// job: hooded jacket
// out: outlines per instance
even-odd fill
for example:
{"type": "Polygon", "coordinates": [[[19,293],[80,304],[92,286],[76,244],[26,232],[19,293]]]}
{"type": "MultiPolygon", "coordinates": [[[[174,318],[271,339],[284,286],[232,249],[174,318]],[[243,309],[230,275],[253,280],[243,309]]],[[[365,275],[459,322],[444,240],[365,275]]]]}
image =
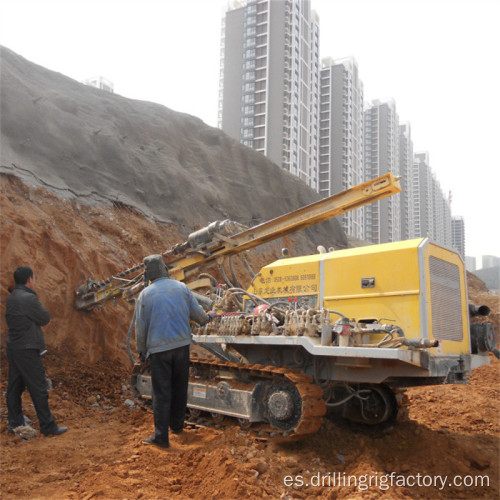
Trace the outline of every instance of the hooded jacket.
{"type": "Polygon", "coordinates": [[[136,339],[136,347],[138,352],[147,356],[151,354],[170,350],[191,344],[191,334],[190,319],[202,325],[208,321],[209,317],[198,303],[188,287],[183,283],[167,278],[159,278],[143,290],[139,296],[136,305],[136,319],[135,323],[136,339]]]}
{"type": "Polygon", "coordinates": [[[7,343],[8,347],[12,349],[37,349],[41,351],[46,348],[44,337],[41,327],[47,325],[50,321],[51,317],[49,312],[43,307],[38,298],[36,292],[25,285],[16,284],[15,288],[6,300],[6,319],[8,328],[7,343]]]}

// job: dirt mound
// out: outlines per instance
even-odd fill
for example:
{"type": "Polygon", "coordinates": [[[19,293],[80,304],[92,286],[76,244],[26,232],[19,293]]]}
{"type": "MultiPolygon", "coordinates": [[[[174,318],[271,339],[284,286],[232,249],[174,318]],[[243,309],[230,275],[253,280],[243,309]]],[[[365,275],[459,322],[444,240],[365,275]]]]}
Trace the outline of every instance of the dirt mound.
{"type": "MultiPolygon", "coordinates": [[[[180,238],[174,228],[156,224],[133,212],[112,207],[96,209],[88,206],[79,206],[60,199],[44,190],[28,188],[16,178],[3,175],[1,179],[2,190],[0,206],[2,212],[0,250],[2,258],[2,268],[0,272],[0,297],[3,305],[8,294],[8,288],[13,286],[12,272],[18,265],[27,264],[32,266],[37,276],[37,288],[41,301],[52,312],[52,322],[44,329],[49,348],[56,346],[68,346],[74,354],[87,361],[125,358],[122,352],[131,314],[130,307],[124,302],[94,311],[92,315],[79,313],[73,307],[75,285],[83,282],[90,276],[106,277],[141,261],[143,255],[162,252],[170,242],[180,238]],[[133,233],[128,230],[131,226],[135,227],[133,233]]],[[[2,336],[6,330],[5,320],[2,313],[2,336]]]]}
{"type": "Polygon", "coordinates": [[[467,278],[469,293],[477,294],[484,293],[488,294],[489,290],[485,283],[481,279],[471,272],[467,271],[467,278]]]}
{"type": "MultiPolygon", "coordinates": [[[[320,196],[294,176],[283,170],[259,153],[238,143],[219,130],[208,126],[196,117],[176,112],[158,104],[128,99],[84,85],[64,76],[29,62],[6,48],[1,48],[0,100],[2,121],[1,128],[0,172],[12,173],[33,185],[46,188],[63,197],[87,204],[118,201],[134,207],[157,220],[175,223],[184,233],[218,219],[235,219],[249,227],[318,200],[320,196]]],[[[328,247],[347,247],[346,238],[337,221],[328,221],[308,231],[309,238],[328,247]]]]}
{"type": "MultiPolygon", "coordinates": [[[[43,189],[31,188],[15,177],[0,174],[0,209],[2,216],[0,223],[0,254],[3,258],[0,273],[0,303],[4,304],[13,283],[12,272],[19,265],[30,264],[37,275],[37,290],[42,302],[52,314],[52,321],[44,330],[49,349],[64,348],[82,362],[93,362],[101,360],[117,360],[127,363],[126,336],[133,310],[125,301],[118,301],[85,314],[73,308],[75,288],[89,277],[103,279],[141,262],[144,256],[161,253],[183,239],[174,225],[163,225],[147,219],[132,208],[121,204],[117,206],[89,206],[63,200],[43,189]]],[[[296,239],[291,237],[272,245],[267,245],[248,256],[249,263],[257,269],[275,259],[281,244],[294,248],[296,239]]],[[[248,283],[249,279],[242,263],[236,260],[235,270],[242,283],[248,283]]],[[[4,315],[2,313],[0,334],[4,337],[6,328],[4,315]]],[[[299,250],[303,250],[304,242],[298,244],[299,250]]]]}

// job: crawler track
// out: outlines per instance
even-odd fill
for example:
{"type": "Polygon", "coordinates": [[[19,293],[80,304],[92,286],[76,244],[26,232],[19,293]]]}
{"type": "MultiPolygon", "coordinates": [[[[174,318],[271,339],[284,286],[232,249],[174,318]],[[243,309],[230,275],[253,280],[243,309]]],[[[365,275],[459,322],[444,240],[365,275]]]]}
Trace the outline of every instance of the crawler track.
{"type": "Polygon", "coordinates": [[[312,378],[299,371],[283,367],[276,367],[260,365],[249,365],[237,363],[222,362],[214,360],[191,359],[191,367],[197,368],[202,373],[215,375],[215,374],[223,371],[246,376],[249,380],[261,380],[265,379],[280,382],[286,382],[293,385],[300,397],[301,402],[300,417],[294,427],[288,430],[288,435],[293,436],[302,436],[312,434],[318,431],[322,424],[323,417],[326,413],[326,405],[323,399],[323,391],[314,383],[312,378]]]}

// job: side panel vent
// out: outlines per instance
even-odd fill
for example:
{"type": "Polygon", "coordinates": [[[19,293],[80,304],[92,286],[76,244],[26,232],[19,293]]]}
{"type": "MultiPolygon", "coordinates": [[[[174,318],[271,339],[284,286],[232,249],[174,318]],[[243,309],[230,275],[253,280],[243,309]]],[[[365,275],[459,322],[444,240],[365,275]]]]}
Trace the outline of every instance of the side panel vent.
{"type": "Polygon", "coordinates": [[[432,256],[429,259],[430,275],[431,297],[432,331],[433,337],[438,340],[463,341],[462,303],[460,285],[460,276],[458,266],[432,256]]]}

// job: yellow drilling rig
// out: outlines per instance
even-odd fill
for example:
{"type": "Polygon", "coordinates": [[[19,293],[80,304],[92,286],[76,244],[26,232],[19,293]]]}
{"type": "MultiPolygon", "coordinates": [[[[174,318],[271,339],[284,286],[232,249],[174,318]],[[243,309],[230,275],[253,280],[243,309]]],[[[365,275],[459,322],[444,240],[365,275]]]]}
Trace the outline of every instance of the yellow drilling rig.
{"type": "MultiPolygon", "coordinates": [[[[465,267],[459,255],[424,238],[336,251],[320,248],[317,254],[278,260],[253,273],[250,286],[243,290],[233,274],[228,278],[222,265],[224,260],[263,244],[399,192],[399,181],[389,173],[378,178],[251,228],[228,220],[215,222],[191,234],[185,242],[174,246],[161,256],[168,268],[171,278],[185,282],[205,308],[219,311],[217,318],[203,327],[193,324],[193,341],[213,354],[209,359],[192,358],[187,407],[192,415],[207,414],[217,421],[226,416],[236,418],[246,427],[258,422],[283,435],[306,435],[317,431],[327,410],[335,412],[350,420],[370,424],[405,418],[407,411],[404,390],[408,386],[466,382],[473,368],[489,363],[488,351],[495,349],[495,331],[490,323],[469,324],[470,315],[488,315],[488,307],[468,305],[465,267]],[[218,265],[225,282],[220,283],[206,271],[218,265]]],[[[132,302],[144,286],[144,265],[140,264],[102,281],[88,280],[76,290],[76,309],[89,310],[119,296],[132,302]]],[[[132,384],[143,398],[151,398],[151,381],[147,365],[135,364],[132,384]]]]}

